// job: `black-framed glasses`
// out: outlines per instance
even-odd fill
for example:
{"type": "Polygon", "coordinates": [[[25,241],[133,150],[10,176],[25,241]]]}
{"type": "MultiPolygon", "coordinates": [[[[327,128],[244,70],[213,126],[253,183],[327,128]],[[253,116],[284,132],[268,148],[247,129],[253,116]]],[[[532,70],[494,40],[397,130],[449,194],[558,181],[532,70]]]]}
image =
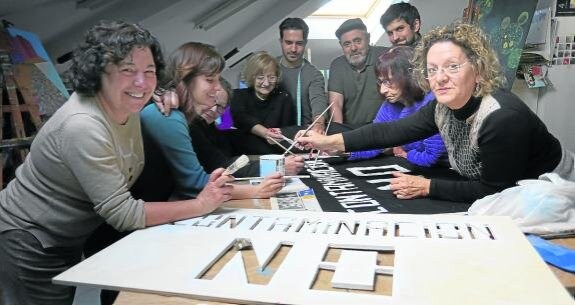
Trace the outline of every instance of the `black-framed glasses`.
{"type": "Polygon", "coordinates": [[[449,75],[454,75],[458,73],[461,69],[462,66],[469,62],[470,61],[466,61],[462,63],[451,63],[447,65],[440,68],[438,67],[427,67],[424,72],[425,72],[425,77],[426,79],[430,79],[436,77],[440,71],[449,75]]]}

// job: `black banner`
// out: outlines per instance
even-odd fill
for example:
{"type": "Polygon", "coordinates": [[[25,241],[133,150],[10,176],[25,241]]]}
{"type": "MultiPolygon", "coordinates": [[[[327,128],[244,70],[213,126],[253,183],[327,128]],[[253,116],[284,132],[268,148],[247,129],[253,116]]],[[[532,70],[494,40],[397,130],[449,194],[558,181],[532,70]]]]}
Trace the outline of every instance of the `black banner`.
{"type": "Polygon", "coordinates": [[[388,188],[389,184],[388,179],[393,178],[392,171],[401,171],[430,178],[436,178],[458,180],[463,178],[453,171],[447,168],[426,168],[413,165],[403,158],[387,156],[374,159],[352,162],[343,160],[343,158],[318,160],[313,167],[314,161],[306,161],[308,172],[313,178],[304,181],[309,187],[313,188],[318,201],[324,211],[342,212],[365,212],[380,213],[384,212],[410,214],[427,214],[465,212],[469,208],[470,203],[435,200],[428,198],[421,198],[405,200],[397,199],[388,188]]]}

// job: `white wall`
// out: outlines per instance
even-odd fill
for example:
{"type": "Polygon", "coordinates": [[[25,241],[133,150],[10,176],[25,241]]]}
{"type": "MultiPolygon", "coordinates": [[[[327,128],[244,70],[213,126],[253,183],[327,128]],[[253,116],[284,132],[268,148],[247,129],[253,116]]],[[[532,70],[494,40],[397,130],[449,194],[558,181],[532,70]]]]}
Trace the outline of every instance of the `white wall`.
{"type": "MultiPolygon", "coordinates": [[[[550,66],[548,73],[548,79],[550,80],[551,86],[540,90],[538,102],[538,114],[546,124],[549,129],[562,143],[568,150],[575,151],[575,65],[562,65],[560,66],[550,66]]],[[[558,20],[558,36],[571,35],[575,35],[575,17],[560,17],[558,20]]]]}
{"type": "MultiPolygon", "coordinates": [[[[548,128],[550,132],[556,136],[561,142],[564,147],[575,152],[575,65],[549,66],[548,73],[549,86],[541,89],[528,89],[524,80],[516,80],[512,90],[515,94],[519,95],[528,106],[541,118],[548,128]]],[[[557,36],[575,35],[575,17],[558,17],[557,36]]]]}
{"type": "Polygon", "coordinates": [[[538,115],[544,121],[551,133],[555,135],[567,149],[575,152],[575,65],[567,65],[565,66],[552,66],[549,70],[548,77],[551,83],[550,87],[540,90],[538,104],[538,115]]]}

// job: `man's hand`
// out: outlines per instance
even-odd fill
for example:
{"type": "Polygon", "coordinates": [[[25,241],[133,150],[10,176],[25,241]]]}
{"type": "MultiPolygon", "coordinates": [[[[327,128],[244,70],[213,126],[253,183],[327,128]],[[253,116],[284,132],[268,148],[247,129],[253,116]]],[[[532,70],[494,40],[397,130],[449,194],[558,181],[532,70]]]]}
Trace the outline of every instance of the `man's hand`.
{"type": "Polygon", "coordinates": [[[301,156],[296,156],[290,155],[285,158],[285,162],[284,166],[286,175],[297,175],[304,167],[304,158],[301,156]]]}
{"type": "Polygon", "coordinates": [[[324,128],[325,122],[324,124],[323,120],[319,120],[317,123],[312,126],[312,128],[310,129],[319,134],[325,134],[325,126],[324,128]]]}

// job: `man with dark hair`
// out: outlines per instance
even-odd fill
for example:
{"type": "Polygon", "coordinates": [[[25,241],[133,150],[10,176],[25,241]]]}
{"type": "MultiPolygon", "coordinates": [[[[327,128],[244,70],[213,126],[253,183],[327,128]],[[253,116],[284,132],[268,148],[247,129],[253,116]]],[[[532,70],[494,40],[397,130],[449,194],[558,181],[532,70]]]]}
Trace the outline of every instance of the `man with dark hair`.
{"type": "Polygon", "coordinates": [[[343,123],[355,127],[372,122],[381,104],[381,98],[377,84],[374,68],[378,56],[388,49],[383,47],[370,46],[370,36],[364,23],[358,18],[354,18],[345,21],[335,32],[344,54],[333,60],[330,66],[330,75],[328,85],[329,102],[332,103],[333,121],[337,123],[343,123]]]}
{"type": "MultiPolygon", "coordinates": [[[[324,78],[320,71],[307,60],[303,58],[309,32],[309,28],[302,18],[287,18],[279,25],[280,38],[280,42],[282,50],[282,56],[278,58],[280,64],[281,76],[280,85],[289,92],[292,98],[297,115],[296,122],[298,126],[306,126],[310,124],[324,111],[327,106],[327,100],[325,92],[325,83],[324,78]]],[[[323,132],[325,120],[322,116],[312,128],[318,132],[323,132]]]]}
{"type": "Polygon", "coordinates": [[[400,45],[414,46],[420,40],[421,36],[419,33],[420,29],[421,21],[420,15],[416,7],[408,3],[397,3],[390,6],[380,18],[380,23],[387,33],[389,40],[393,46],[400,45]]]}

